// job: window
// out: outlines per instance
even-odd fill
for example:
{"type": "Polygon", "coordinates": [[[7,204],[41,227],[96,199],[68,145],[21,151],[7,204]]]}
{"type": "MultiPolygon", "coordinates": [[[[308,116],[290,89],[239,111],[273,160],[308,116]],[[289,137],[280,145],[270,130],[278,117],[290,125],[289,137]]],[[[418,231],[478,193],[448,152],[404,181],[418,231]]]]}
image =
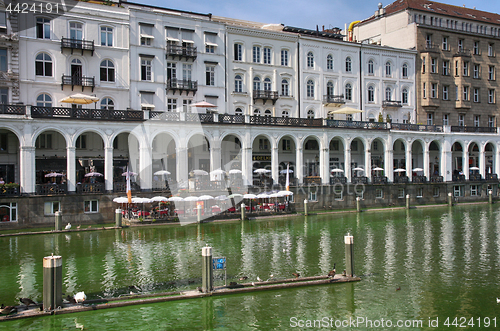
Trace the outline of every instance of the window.
{"type": "Polygon", "coordinates": [[[433,113],[428,113],[427,116],[427,125],[433,125],[433,113]]]}
{"type": "Polygon", "coordinates": [[[190,108],[191,103],[192,105],[192,100],[190,99],[184,99],[183,102],[183,112],[187,113],[190,108]]]}
{"type": "Polygon", "coordinates": [[[288,118],[289,116],[289,112],[287,110],[283,110],[282,113],[282,118],[288,118]]]}
{"type": "Polygon", "coordinates": [[[455,100],[458,101],[459,99],[459,92],[458,85],[455,85],[455,100]]]}
{"type": "Polygon", "coordinates": [[[253,90],[256,91],[261,90],[261,81],[259,77],[257,75],[255,78],[254,76],[253,83],[253,90]]]}
{"type": "Polygon", "coordinates": [[[470,195],[473,196],[477,196],[478,194],[478,186],[476,185],[471,185],[470,188],[470,195]]]}
{"type": "Polygon", "coordinates": [[[343,186],[341,185],[335,185],[334,188],[334,199],[337,200],[342,200],[343,190],[343,186]]]}
{"type": "Polygon", "coordinates": [[[291,149],[291,140],[289,139],[283,139],[282,142],[282,150],[285,151],[290,151],[291,149]]]}
{"type": "Polygon", "coordinates": [[[140,24],[140,44],[143,46],[151,46],[153,43],[153,38],[154,40],[153,33],[153,27],[152,25],[140,24]]]}
{"type": "Polygon", "coordinates": [[[40,76],[51,77],[52,75],[52,60],[50,56],[45,53],[41,53],[36,56],[35,65],[35,72],[36,76],[40,76]]]}
{"type": "Polygon", "coordinates": [[[52,149],[52,134],[40,134],[37,138],[35,145],[36,148],[41,149],[52,149]]]}
{"type": "Polygon", "coordinates": [[[448,36],[447,38],[446,36],[442,38],[442,49],[444,50],[448,50],[448,36]]]}
{"type": "Polygon", "coordinates": [[[114,101],[112,99],[108,98],[103,98],[101,101],[101,109],[112,110],[114,110],[114,101]]]}
{"type": "Polygon", "coordinates": [[[215,66],[213,65],[206,65],[206,85],[209,86],[215,86],[215,66]]]}
{"type": "Polygon", "coordinates": [[[284,66],[288,66],[288,60],[289,56],[288,55],[288,50],[284,49],[282,49],[281,52],[281,65],[284,66]]]}
{"type": "Polygon", "coordinates": [[[448,60],[444,60],[443,63],[443,75],[449,75],[449,62],[448,60]]]}
{"type": "Polygon", "coordinates": [[[425,73],[426,71],[426,57],[422,57],[422,73],[425,73]]]}
{"type": "Polygon", "coordinates": [[[0,71],[2,72],[6,72],[8,71],[8,67],[7,62],[8,64],[7,55],[7,49],[3,48],[0,48],[0,71]]]}
{"type": "Polygon", "coordinates": [[[69,26],[70,28],[70,38],[76,40],[83,40],[83,26],[81,23],[75,22],[70,22],[69,26]]]}
{"type": "Polygon", "coordinates": [[[430,72],[433,73],[437,73],[437,59],[435,58],[431,58],[431,67],[430,72]]]}
{"type": "Polygon", "coordinates": [[[488,92],[488,103],[492,104],[495,103],[495,90],[493,89],[489,89],[488,92]]]}
{"type": "Polygon", "coordinates": [[[40,39],[50,39],[50,20],[46,18],[40,18],[40,17],[36,19],[36,28],[37,38],[40,39]]]}
{"type": "Polygon", "coordinates": [[[332,81],[329,81],[327,84],[327,89],[326,87],[327,95],[328,96],[333,96],[334,94],[334,85],[332,81]]]}
{"type": "Polygon", "coordinates": [[[458,39],[458,43],[457,48],[458,46],[458,51],[461,52],[463,51],[464,40],[462,39],[458,39]]]}
{"type": "Polygon", "coordinates": [[[495,125],[495,117],[493,116],[489,116],[488,119],[488,127],[494,127],[495,125]]]}
{"type": "MultiPolygon", "coordinates": [[[[254,116],[260,116],[261,114],[260,109],[254,109],[254,116]]],[[[262,149],[261,147],[260,149],[262,149]]]]}
{"type": "Polygon", "coordinates": [[[100,29],[101,33],[101,46],[105,46],[112,47],[113,45],[113,28],[111,27],[106,27],[102,26],[100,29]]]}
{"type": "Polygon", "coordinates": [[[449,125],[449,114],[444,114],[443,117],[443,125],[449,125]]]}
{"type": "Polygon", "coordinates": [[[431,96],[429,97],[433,98],[437,98],[437,83],[431,83],[431,96]]]}
{"type": "Polygon", "coordinates": [[[464,126],[465,124],[464,125],[465,121],[465,116],[460,114],[459,116],[458,123],[459,126],[464,126]]]}
{"type": "Polygon", "coordinates": [[[141,93],[141,110],[152,110],[154,107],[154,101],[153,101],[155,93],[141,93]]]}
{"type": "Polygon", "coordinates": [[[267,77],[264,80],[264,90],[267,91],[271,91],[271,79],[267,77]]]}
{"type": "Polygon", "coordinates": [[[386,77],[391,77],[392,73],[392,69],[391,64],[388,60],[388,62],[386,62],[385,67],[385,71],[386,77]]]}
{"type": "Polygon", "coordinates": [[[260,46],[254,45],[253,48],[253,62],[255,63],[259,63],[262,61],[260,60],[261,54],[261,50],[260,46]]]}
{"type": "Polygon", "coordinates": [[[368,100],[366,101],[370,102],[374,102],[374,88],[373,86],[369,86],[368,89],[368,100]]]}
{"type": "Polygon", "coordinates": [[[391,101],[392,99],[392,91],[391,87],[386,87],[385,92],[385,100],[387,101],[391,101]]]}
{"type": "Polygon", "coordinates": [[[315,111],[313,109],[309,109],[311,110],[308,110],[307,114],[307,118],[310,119],[314,119],[315,117],[315,111]]]}
{"type": "MultiPolygon", "coordinates": [[[[170,80],[175,80],[176,78],[176,63],[168,62],[167,63],[167,79],[170,80]]],[[[173,83],[172,81],[171,84],[173,83]]]]}
{"type": "Polygon", "coordinates": [[[408,105],[408,89],[404,88],[403,87],[402,94],[402,104],[404,105],[408,105]]]}
{"type": "Polygon", "coordinates": [[[445,100],[449,100],[449,86],[443,85],[442,96],[444,101],[445,100]]]}
{"type": "Polygon", "coordinates": [[[289,81],[286,79],[282,79],[281,86],[281,95],[284,96],[289,96],[289,81]]]}
{"type": "Polygon", "coordinates": [[[264,47],[263,50],[263,60],[264,64],[271,64],[271,48],[269,47],[264,47]]]}
{"type": "Polygon", "coordinates": [[[495,80],[495,67],[493,66],[489,66],[488,73],[488,79],[491,80],[495,80]]]}
{"type": "Polygon", "coordinates": [[[51,202],[45,202],[44,205],[44,215],[54,215],[56,211],[61,211],[60,201],[53,201],[51,202]]]}
{"type": "Polygon", "coordinates": [[[183,80],[186,82],[190,82],[192,79],[192,64],[183,63],[182,68],[182,72],[183,80]]]}
{"type": "Polygon", "coordinates": [[[373,60],[369,60],[368,63],[368,75],[374,75],[374,64],[373,60]]]}
{"type": "Polygon", "coordinates": [[[39,107],[52,107],[52,99],[50,95],[45,93],[39,94],[36,100],[36,105],[39,107]]]}
{"type": "Polygon", "coordinates": [[[234,60],[237,61],[242,61],[242,45],[237,43],[235,43],[234,46],[234,60]]]}
{"type": "Polygon", "coordinates": [[[345,100],[349,100],[352,101],[352,87],[350,83],[347,83],[345,86],[345,100]]]}
{"type": "Polygon", "coordinates": [[[480,121],[480,117],[479,115],[475,115],[474,118],[474,127],[479,127],[480,121]]]}
{"type": "Polygon", "coordinates": [[[475,55],[479,55],[479,41],[474,41],[473,48],[473,54],[475,55]]]}
{"type": "Polygon", "coordinates": [[[470,100],[469,97],[469,86],[463,86],[463,101],[467,101],[470,100]]]}
{"type": "Polygon", "coordinates": [[[477,103],[480,102],[479,88],[474,88],[473,91],[473,102],[477,103]]]}
{"type": "Polygon", "coordinates": [[[98,200],[85,200],[84,203],[84,213],[96,213],[99,211],[98,204],[98,200]]]}
{"type": "Polygon", "coordinates": [[[477,79],[479,78],[480,66],[479,64],[474,64],[473,74],[473,78],[477,79]]]}
{"type": "Polygon", "coordinates": [[[80,135],[77,139],[75,144],[77,149],[85,149],[88,147],[86,146],[87,136],[85,135],[80,135]]]}
{"type": "Polygon", "coordinates": [[[234,91],[238,93],[242,93],[242,88],[243,80],[241,76],[240,75],[236,75],[235,78],[235,89],[234,91]]]}
{"type": "Polygon", "coordinates": [[[494,45],[493,43],[489,43],[488,46],[488,56],[493,57],[494,55],[494,45]]]}
{"type": "Polygon", "coordinates": [[[167,111],[172,112],[176,112],[177,110],[177,99],[172,98],[168,98],[167,101],[167,111]]]}
{"type": "Polygon", "coordinates": [[[423,98],[426,98],[426,82],[423,82],[422,95],[423,98]]]}
{"type": "Polygon", "coordinates": [[[463,64],[463,76],[469,76],[469,63],[468,61],[464,61],[463,64]]]}
{"type": "Polygon", "coordinates": [[[457,61],[459,60],[455,61],[455,76],[459,76],[459,61],[457,61]]]}
{"type": "Polygon", "coordinates": [[[218,34],[205,32],[205,52],[208,53],[214,54],[217,46],[217,35],[218,34]]]}
{"type": "Polygon", "coordinates": [[[426,48],[428,48],[432,47],[432,34],[427,34],[426,37],[426,48]]]}
{"type": "Polygon", "coordinates": [[[402,77],[404,78],[408,78],[408,66],[405,62],[402,67],[402,77]]]}
{"type": "Polygon", "coordinates": [[[307,57],[307,67],[310,68],[314,68],[314,56],[312,52],[308,52],[307,57]]]}
{"type": "Polygon", "coordinates": [[[317,193],[315,192],[310,191],[309,194],[309,201],[317,201],[317,193]]]}
{"type": "Polygon", "coordinates": [[[464,186],[462,185],[457,185],[453,187],[454,189],[454,197],[459,197],[464,196],[464,186]]]}
{"type": "Polygon", "coordinates": [[[381,189],[376,189],[376,198],[379,199],[383,199],[383,190],[381,189]]]}
{"type": "Polygon", "coordinates": [[[235,111],[235,115],[243,115],[243,110],[241,108],[237,108],[235,111]]]}
{"type": "Polygon", "coordinates": [[[398,198],[405,198],[405,192],[404,188],[398,188],[398,198]]]}
{"type": "Polygon", "coordinates": [[[422,198],[423,196],[423,189],[422,187],[418,187],[416,190],[416,197],[418,198],[422,198]]]}
{"type": "Polygon", "coordinates": [[[350,57],[347,57],[345,61],[345,70],[347,73],[351,73],[352,71],[352,61],[350,57]]]}
{"type": "Polygon", "coordinates": [[[307,83],[307,90],[306,94],[308,98],[314,98],[314,81],[312,80],[308,80],[307,83]]]}
{"type": "Polygon", "coordinates": [[[152,79],[152,60],[148,58],[141,58],[141,80],[144,81],[151,81],[152,79]]]}
{"type": "Polygon", "coordinates": [[[100,81],[105,82],[114,82],[115,80],[115,71],[114,64],[109,60],[103,60],[100,65],[100,81]]]}
{"type": "Polygon", "coordinates": [[[333,70],[333,57],[330,53],[327,57],[327,70],[333,70]]]}

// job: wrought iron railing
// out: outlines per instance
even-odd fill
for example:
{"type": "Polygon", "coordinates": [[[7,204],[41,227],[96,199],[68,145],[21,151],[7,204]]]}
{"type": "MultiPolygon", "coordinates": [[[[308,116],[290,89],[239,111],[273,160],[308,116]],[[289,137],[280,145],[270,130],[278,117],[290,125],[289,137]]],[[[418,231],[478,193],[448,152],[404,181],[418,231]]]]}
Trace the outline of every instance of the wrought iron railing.
{"type": "Polygon", "coordinates": [[[101,109],[68,108],[58,107],[45,107],[31,106],[31,116],[34,118],[62,118],[73,119],[96,120],[115,120],[138,121],[142,121],[144,116],[143,111],[127,110],[101,109]]]}
{"type": "Polygon", "coordinates": [[[300,118],[282,117],[260,116],[250,116],[250,124],[269,125],[297,126],[319,127],[323,126],[323,119],[307,118],[300,118]]]}
{"type": "Polygon", "coordinates": [[[412,183],[426,183],[427,181],[427,180],[426,176],[420,175],[416,175],[418,176],[413,176],[412,179],[412,183]]]}
{"type": "Polygon", "coordinates": [[[62,85],[70,85],[75,86],[90,87],[94,88],[95,86],[95,79],[96,78],[92,77],[73,75],[62,75],[62,85]]]}
{"type": "Polygon", "coordinates": [[[197,56],[197,47],[191,46],[171,45],[167,45],[166,50],[167,51],[167,55],[172,55],[184,57],[196,58],[197,56]]]}
{"type": "Polygon", "coordinates": [[[497,127],[484,127],[464,126],[451,126],[451,132],[455,132],[472,133],[497,133],[497,127]]]}
{"type": "Polygon", "coordinates": [[[455,57],[460,56],[472,57],[471,56],[471,51],[468,49],[467,49],[461,48],[463,49],[458,49],[454,55],[455,57]]]}
{"type": "Polygon", "coordinates": [[[402,107],[402,102],[400,101],[389,100],[385,100],[382,102],[382,106],[385,107],[402,107]]]}
{"type": "Polygon", "coordinates": [[[253,93],[253,97],[254,99],[258,99],[277,100],[279,97],[278,93],[277,91],[261,90],[254,90],[253,93]]]}
{"type": "Polygon", "coordinates": [[[345,184],[347,182],[347,178],[345,176],[339,177],[341,176],[332,176],[334,177],[330,177],[330,185],[333,185],[338,183],[343,184],[345,184]]]}
{"type": "Polygon", "coordinates": [[[338,103],[343,104],[345,103],[344,96],[345,95],[324,95],[323,98],[323,103],[338,103]]]}
{"type": "Polygon", "coordinates": [[[387,184],[387,177],[385,176],[376,176],[372,177],[372,184],[387,184]]]}
{"type": "Polygon", "coordinates": [[[218,117],[219,123],[232,124],[241,124],[245,123],[245,116],[243,115],[237,115],[223,114],[219,114],[218,117]]]}
{"type": "Polygon", "coordinates": [[[205,114],[191,113],[187,113],[186,116],[186,121],[191,122],[210,123],[214,123],[214,115],[212,114],[205,114]]]}
{"type": "Polygon", "coordinates": [[[409,180],[408,176],[395,176],[393,180],[394,183],[408,183],[409,181],[409,180]]]}
{"type": "Polygon", "coordinates": [[[80,183],[82,184],[77,184],[76,191],[78,193],[104,193],[105,191],[105,184],[103,183],[80,183]]]}
{"type": "Polygon", "coordinates": [[[469,177],[469,181],[482,181],[482,177],[481,174],[470,174],[469,177]]]}
{"type": "Polygon", "coordinates": [[[357,177],[352,177],[351,179],[351,183],[356,184],[367,184],[368,182],[368,177],[364,176],[359,176],[357,177]]]}
{"type": "Polygon", "coordinates": [[[21,115],[25,115],[26,113],[26,106],[24,105],[16,105],[0,104],[0,114],[4,114],[21,115]]]}
{"type": "Polygon", "coordinates": [[[20,192],[19,187],[6,187],[6,185],[0,185],[0,196],[15,196],[20,194],[20,192]]]}
{"type": "Polygon", "coordinates": [[[452,181],[455,182],[461,182],[465,181],[465,175],[452,175],[452,181]]]}
{"type": "Polygon", "coordinates": [[[50,183],[46,184],[37,184],[35,189],[36,195],[53,195],[66,194],[67,190],[67,185],[65,184],[61,184],[50,183]]]}
{"type": "Polygon", "coordinates": [[[170,89],[182,90],[191,91],[197,91],[198,83],[198,81],[186,80],[172,79],[168,79],[167,82],[167,88],[170,89]]]}
{"type": "Polygon", "coordinates": [[[63,38],[65,37],[61,38],[61,48],[79,49],[83,51],[84,50],[88,50],[93,52],[95,49],[94,41],[86,40],[80,40],[72,38],[63,38]]]}
{"type": "Polygon", "coordinates": [[[154,119],[170,121],[180,121],[180,113],[174,112],[169,112],[153,111],[149,111],[149,117],[150,119],[154,119]]]}
{"type": "Polygon", "coordinates": [[[391,123],[391,129],[398,130],[418,131],[431,132],[443,132],[443,126],[437,125],[429,125],[417,124],[395,123],[391,123]]]}
{"type": "Polygon", "coordinates": [[[498,175],[496,174],[486,174],[485,176],[485,180],[488,181],[497,181],[498,179],[498,175]]]}
{"type": "Polygon", "coordinates": [[[333,120],[329,119],[328,121],[327,119],[327,127],[338,128],[364,129],[387,130],[388,128],[387,123],[383,122],[373,122],[357,121],[337,120],[333,120]]]}
{"type": "Polygon", "coordinates": [[[444,179],[443,180],[443,176],[431,176],[430,178],[430,182],[433,183],[443,183],[444,179]]]}
{"type": "Polygon", "coordinates": [[[304,177],[304,184],[312,184],[321,185],[321,177],[319,176],[306,176],[308,177],[304,177]]]}

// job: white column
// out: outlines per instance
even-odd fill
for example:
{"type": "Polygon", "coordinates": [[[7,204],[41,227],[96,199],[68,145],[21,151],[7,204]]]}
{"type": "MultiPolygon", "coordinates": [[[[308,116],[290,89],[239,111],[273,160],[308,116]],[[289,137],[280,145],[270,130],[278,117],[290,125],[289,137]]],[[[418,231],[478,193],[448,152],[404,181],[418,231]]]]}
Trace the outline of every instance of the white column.
{"type": "Polygon", "coordinates": [[[427,144],[424,144],[423,161],[424,176],[426,176],[427,180],[431,181],[430,180],[430,176],[429,155],[429,148],[427,144]]]}
{"type": "Polygon", "coordinates": [[[329,185],[330,181],[330,171],[329,148],[322,148],[320,154],[320,175],[322,179],[322,183],[325,185],[329,185]]]}
{"type": "Polygon", "coordinates": [[[485,155],[484,148],[481,148],[480,152],[479,153],[479,166],[480,170],[479,172],[483,179],[485,178],[485,159],[485,155]]]}
{"type": "Polygon", "coordinates": [[[443,181],[447,182],[452,181],[452,153],[450,150],[446,150],[442,149],[440,159],[439,161],[440,165],[440,175],[443,176],[443,181]]]}
{"type": "Polygon", "coordinates": [[[221,168],[221,148],[219,147],[211,146],[210,151],[210,171],[213,171],[218,169],[221,168]]]}
{"type": "Polygon", "coordinates": [[[298,184],[302,184],[303,182],[304,173],[303,156],[303,151],[302,146],[297,146],[296,149],[296,172],[298,184]]]}
{"type": "Polygon", "coordinates": [[[32,146],[20,146],[20,158],[19,162],[20,172],[20,189],[21,193],[34,193],[36,181],[35,176],[35,154],[36,148],[32,146]]]}
{"type": "Polygon", "coordinates": [[[75,159],[76,153],[76,147],[72,146],[68,146],[67,149],[67,172],[66,176],[67,180],[67,191],[70,192],[74,192],[76,187],[76,163],[75,159]]]}
{"type": "Polygon", "coordinates": [[[104,151],[105,163],[104,168],[105,190],[108,191],[113,191],[113,147],[105,147],[104,151]]]}
{"type": "Polygon", "coordinates": [[[252,163],[253,165],[252,156],[252,150],[251,148],[242,146],[241,152],[242,158],[241,167],[242,165],[242,176],[244,183],[244,185],[251,185],[253,184],[252,163]]]}
{"type": "Polygon", "coordinates": [[[152,158],[151,151],[149,147],[140,147],[139,173],[140,175],[140,186],[142,190],[152,190],[152,158]]]}
{"type": "Polygon", "coordinates": [[[411,180],[412,182],[412,155],[411,146],[409,143],[406,147],[406,176],[408,176],[410,182],[411,180]]]}
{"type": "Polygon", "coordinates": [[[273,180],[274,183],[278,183],[279,175],[279,160],[278,147],[272,147],[271,152],[271,172],[273,180]]]}
{"type": "Polygon", "coordinates": [[[370,143],[367,143],[366,147],[365,145],[365,173],[369,180],[372,181],[371,164],[371,149],[370,143]]]}
{"type": "Polygon", "coordinates": [[[188,166],[188,153],[187,148],[181,147],[177,147],[176,150],[176,168],[177,182],[182,183],[188,184],[188,175],[189,171],[188,166]]]}
{"type": "MultiPolygon", "coordinates": [[[[351,171],[351,150],[352,149],[348,148],[344,150],[344,169],[347,182],[351,182],[351,176],[352,178],[351,171]]],[[[349,145],[350,147],[350,142],[349,145]]]]}
{"type": "Polygon", "coordinates": [[[463,152],[463,169],[462,169],[465,176],[466,180],[469,180],[469,151],[467,150],[463,152]]]}
{"type": "Polygon", "coordinates": [[[494,172],[498,177],[500,174],[500,148],[497,147],[494,156],[494,172]]]}
{"type": "Polygon", "coordinates": [[[393,182],[394,178],[393,156],[393,149],[386,149],[385,152],[384,168],[385,174],[387,177],[388,182],[393,182]]]}

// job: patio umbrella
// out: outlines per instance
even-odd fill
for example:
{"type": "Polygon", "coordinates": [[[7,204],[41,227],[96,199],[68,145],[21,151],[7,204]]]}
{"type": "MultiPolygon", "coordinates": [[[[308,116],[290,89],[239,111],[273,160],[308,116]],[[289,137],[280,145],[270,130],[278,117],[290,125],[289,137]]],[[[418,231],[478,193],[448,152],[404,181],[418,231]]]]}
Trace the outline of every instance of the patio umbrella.
{"type": "Polygon", "coordinates": [[[238,193],[234,193],[228,196],[229,199],[233,199],[238,197],[242,197],[243,195],[238,193]]]}
{"type": "Polygon", "coordinates": [[[220,195],[216,197],[215,196],[215,200],[217,200],[221,201],[228,200],[228,197],[225,195],[220,195]]]}
{"type": "Polygon", "coordinates": [[[290,169],[286,170],[288,169],[284,169],[280,171],[280,174],[293,173],[294,171],[290,169]]]}
{"type": "Polygon", "coordinates": [[[208,172],[203,170],[197,169],[196,170],[192,170],[189,175],[196,176],[208,175],[208,172]]]}
{"type": "Polygon", "coordinates": [[[229,174],[241,174],[242,172],[241,170],[237,169],[233,169],[229,171],[229,174]]]}
{"type": "Polygon", "coordinates": [[[364,171],[364,169],[359,167],[357,167],[352,170],[354,171],[364,171]]]}
{"type": "Polygon", "coordinates": [[[197,198],[200,200],[213,200],[214,198],[213,196],[207,195],[203,195],[197,198]]]}
{"type": "Polygon", "coordinates": [[[472,166],[474,167],[470,167],[469,170],[480,170],[480,168],[478,167],[472,166]]]}
{"type": "Polygon", "coordinates": [[[260,174],[269,173],[272,171],[267,169],[261,168],[258,169],[254,170],[254,173],[260,174]]]}
{"type": "Polygon", "coordinates": [[[289,196],[293,195],[293,192],[289,191],[279,191],[278,193],[282,195],[283,196],[289,196]]]}
{"type": "Polygon", "coordinates": [[[156,202],[164,202],[168,201],[168,198],[161,196],[156,196],[152,198],[149,200],[156,202]]]}
{"type": "Polygon", "coordinates": [[[128,176],[126,175],[131,176],[135,176],[138,174],[136,173],[131,171],[127,171],[127,172],[122,173],[122,176],[128,176]]]}
{"type": "Polygon", "coordinates": [[[103,174],[96,172],[91,172],[86,174],[85,173],[84,177],[99,177],[103,176],[103,174]]]}
{"type": "Polygon", "coordinates": [[[171,175],[171,173],[169,171],[165,170],[159,170],[161,171],[157,171],[153,174],[158,176],[161,175],[171,175]]]}
{"type": "Polygon", "coordinates": [[[168,201],[175,202],[185,201],[184,200],[184,198],[180,197],[173,196],[173,197],[168,198],[168,201]]]}
{"type": "Polygon", "coordinates": [[[384,171],[384,169],[379,167],[376,167],[371,170],[375,171],[384,171]]]}
{"type": "Polygon", "coordinates": [[[421,168],[415,168],[411,171],[416,172],[421,172],[424,170],[421,168]]]}
{"type": "Polygon", "coordinates": [[[395,169],[394,172],[406,172],[406,169],[398,168],[399,169],[395,169]]]}
{"type": "Polygon", "coordinates": [[[258,194],[257,197],[257,198],[262,199],[270,198],[270,195],[267,193],[260,193],[262,194],[258,194]]]}
{"type": "Polygon", "coordinates": [[[184,201],[188,201],[190,202],[194,201],[198,201],[202,200],[198,197],[194,196],[190,196],[188,198],[187,196],[184,200],[184,201]]]}
{"type": "Polygon", "coordinates": [[[114,198],[113,201],[113,202],[121,204],[126,203],[128,203],[128,198],[126,197],[116,197],[118,198],[114,198]]]}
{"type": "Polygon", "coordinates": [[[216,108],[217,106],[212,104],[205,101],[201,101],[190,105],[191,107],[204,108],[216,108]]]}
{"type": "Polygon", "coordinates": [[[331,172],[334,173],[340,173],[344,172],[344,170],[336,168],[334,169],[332,169],[331,172]]]}
{"type": "Polygon", "coordinates": [[[61,173],[52,172],[45,175],[46,178],[57,177],[61,177],[65,175],[61,173]]]}
{"type": "Polygon", "coordinates": [[[257,195],[248,193],[249,194],[244,194],[243,197],[243,199],[256,199],[257,197],[257,195]]]}
{"type": "Polygon", "coordinates": [[[211,175],[221,175],[227,173],[223,170],[221,169],[217,169],[215,170],[210,172],[211,175]]]}
{"type": "Polygon", "coordinates": [[[344,106],[337,109],[329,111],[328,114],[351,114],[362,113],[363,111],[358,109],[347,106],[344,106]]]}
{"type": "Polygon", "coordinates": [[[90,104],[95,103],[99,101],[99,98],[92,96],[80,93],[78,93],[64,98],[60,100],[61,103],[82,104],[90,104]]]}

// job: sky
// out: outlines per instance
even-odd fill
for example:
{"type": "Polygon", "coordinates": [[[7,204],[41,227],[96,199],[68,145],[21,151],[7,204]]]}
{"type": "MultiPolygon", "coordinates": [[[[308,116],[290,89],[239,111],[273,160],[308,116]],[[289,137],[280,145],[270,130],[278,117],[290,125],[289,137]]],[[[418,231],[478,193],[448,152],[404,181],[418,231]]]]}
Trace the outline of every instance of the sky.
{"type": "MultiPolygon", "coordinates": [[[[380,1],[385,6],[391,3],[378,0],[250,0],[243,1],[232,0],[128,0],[132,2],[205,14],[210,12],[214,15],[264,23],[280,23],[285,25],[309,29],[316,29],[316,24],[321,29],[323,25],[327,28],[338,27],[344,30],[344,25],[353,21],[365,19],[373,15],[380,1]]],[[[459,6],[464,5],[468,8],[476,7],[476,9],[500,14],[500,0],[448,0],[441,2],[459,6]]]]}

